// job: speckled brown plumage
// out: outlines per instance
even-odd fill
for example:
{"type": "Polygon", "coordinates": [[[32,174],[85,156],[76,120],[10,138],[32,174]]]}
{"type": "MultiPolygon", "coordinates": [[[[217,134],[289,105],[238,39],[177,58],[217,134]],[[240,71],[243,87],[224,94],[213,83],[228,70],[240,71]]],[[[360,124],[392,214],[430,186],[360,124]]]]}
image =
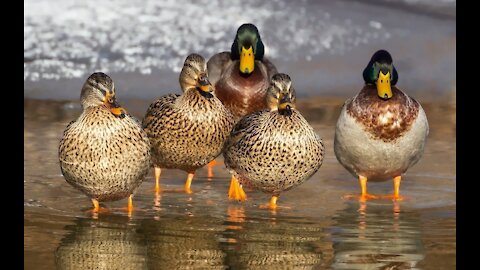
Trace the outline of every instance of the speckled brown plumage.
{"type": "Polygon", "coordinates": [[[292,110],[291,115],[284,115],[276,111],[263,110],[244,117],[236,124],[229,139],[225,145],[224,154],[225,164],[236,177],[242,185],[250,186],[275,195],[279,193],[290,189],[302,183],[311,177],[321,166],[324,155],[324,146],[322,140],[304,118],[297,110],[292,110]]]}
{"type": "Polygon", "coordinates": [[[272,195],[269,206],[270,209],[277,209],[276,202],[280,192],[288,190],[302,183],[311,177],[320,167],[323,161],[324,153],[324,146],[322,140],[296,108],[296,92],[292,85],[290,77],[286,74],[279,73],[273,75],[267,91],[266,99],[267,109],[249,114],[236,123],[229,138],[226,143],[223,152],[226,166],[232,175],[231,183],[228,195],[230,199],[244,201],[246,197],[242,185],[261,190],[272,195]]]}
{"type": "Polygon", "coordinates": [[[350,101],[346,103],[346,109],[348,114],[356,119],[371,136],[380,139],[386,142],[392,141],[400,137],[411,128],[412,123],[417,117],[419,110],[419,103],[414,99],[410,97],[394,86],[392,86],[393,97],[387,100],[380,99],[377,94],[377,88],[373,85],[367,85],[350,101]]]}
{"type": "Polygon", "coordinates": [[[114,115],[103,103],[96,106],[86,106],[77,120],[70,123],[65,130],[59,146],[59,157],[61,170],[67,182],[84,193],[91,198],[100,201],[118,200],[130,196],[142,182],[149,170],[151,164],[150,145],[147,135],[142,129],[139,122],[127,113],[121,117],[114,115]]]}
{"type": "Polygon", "coordinates": [[[151,141],[153,150],[152,155],[153,162],[156,167],[181,169],[188,172],[192,172],[213,160],[220,154],[223,146],[233,126],[233,117],[217,97],[211,94],[201,92],[193,88],[180,95],[172,94],[161,97],[150,106],[143,121],[143,126],[151,141]]]}

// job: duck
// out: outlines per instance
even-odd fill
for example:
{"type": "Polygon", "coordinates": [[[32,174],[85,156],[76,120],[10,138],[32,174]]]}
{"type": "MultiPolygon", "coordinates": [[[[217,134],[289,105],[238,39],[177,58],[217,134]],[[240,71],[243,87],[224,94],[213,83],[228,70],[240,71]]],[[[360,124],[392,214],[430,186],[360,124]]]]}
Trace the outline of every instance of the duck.
{"type": "Polygon", "coordinates": [[[150,142],[147,135],[143,130],[139,121],[118,104],[116,97],[116,92],[113,80],[106,73],[97,72],[90,75],[82,87],[80,99],[83,111],[77,119],[69,123],[64,132],[59,145],[59,160],[61,171],[67,183],[87,195],[93,203],[93,212],[99,212],[106,209],[100,209],[99,202],[119,200],[128,197],[128,204],[127,209],[130,214],[133,209],[133,193],[143,181],[151,166],[151,157],[150,142]]]}
{"type": "Polygon", "coordinates": [[[267,108],[265,101],[267,90],[272,76],[278,72],[273,63],[265,56],[265,47],[258,29],[254,24],[247,23],[241,25],[237,30],[230,52],[226,51],[215,54],[208,61],[207,66],[209,73],[209,77],[214,89],[216,95],[231,112],[237,121],[242,117],[253,112],[267,108]]]}
{"type": "Polygon", "coordinates": [[[266,101],[268,108],[260,111],[249,114],[236,123],[225,145],[223,152],[225,165],[232,175],[229,195],[238,201],[246,201],[246,195],[243,186],[258,190],[272,195],[269,203],[260,206],[264,208],[277,209],[277,200],[281,192],[289,190],[303,183],[318,171],[322,164],[325,152],[325,148],[322,139],[296,108],[296,92],[288,75],[283,73],[273,75],[267,93],[266,101]]]}
{"type": "MultiPolygon", "coordinates": [[[[278,72],[275,66],[265,55],[265,47],[260,35],[258,28],[253,24],[249,23],[245,23],[238,28],[232,44],[230,51],[226,51],[215,54],[208,60],[207,65],[209,73],[209,78],[213,86],[216,95],[233,115],[236,122],[244,116],[253,112],[268,108],[265,102],[266,92],[272,76],[278,72]]],[[[219,163],[215,160],[207,165],[209,177],[213,177],[213,167],[219,163]]]]}
{"type": "Polygon", "coordinates": [[[334,140],[334,152],[339,163],[359,181],[361,189],[361,195],[348,195],[344,198],[357,198],[362,201],[373,199],[384,199],[403,200],[404,196],[400,196],[400,186],[402,175],[411,167],[419,161],[423,154],[429,128],[427,117],[420,103],[396,86],[399,78],[398,72],[393,63],[393,58],[387,50],[382,49],[375,52],[363,71],[363,77],[365,84],[358,94],[344,102],[336,124],[334,140]],[[367,181],[383,181],[394,178],[394,190],[393,194],[382,196],[367,193],[367,181]]]}
{"type": "Polygon", "coordinates": [[[207,65],[204,57],[192,52],[185,60],[179,78],[182,94],[168,94],[159,98],[150,105],[142,121],[142,126],[151,142],[152,158],[152,163],[155,169],[155,176],[156,182],[155,189],[157,193],[161,191],[159,182],[162,168],[171,169],[180,169],[188,173],[184,188],[185,193],[191,193],[191,183],[196,170],[204,166],[221,154],[223,146],[233,127],[234,123],[233,116],[216,96],[208,77],[207,65]]]}

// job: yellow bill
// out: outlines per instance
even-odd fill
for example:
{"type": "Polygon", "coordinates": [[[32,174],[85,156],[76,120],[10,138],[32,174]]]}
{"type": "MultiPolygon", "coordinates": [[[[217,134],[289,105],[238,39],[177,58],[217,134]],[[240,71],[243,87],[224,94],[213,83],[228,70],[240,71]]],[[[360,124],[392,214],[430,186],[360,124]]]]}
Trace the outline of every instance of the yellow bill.
{"type": "Polygon", "coordinates": [[[105,96],[104,103],[111,112],[113,114],[116,116],[123,118],[127,112],[127,111],[118,104],[115,99],[114,95],[111,95],[108,91],[105,96]]]}
{"type": "Polygon", "coordinates": [[[245,74],[249,74],[253,72],[254,68],[254,62],[255,60],[253,50],[251,46],[247,49],[246,49],[242,45],[242,48],[240,56],[240,71],[245,74]]]}
{"type": "Polygon", "coordinates": [[[377,93],[379,97],[383,99],[387,99],[391,98],[393,94],[392,93],[390,81],[390,72],[385,73],[384,75],[382,71],[380,71],[378,79],[376,83],[377,87],[377,93]]]}

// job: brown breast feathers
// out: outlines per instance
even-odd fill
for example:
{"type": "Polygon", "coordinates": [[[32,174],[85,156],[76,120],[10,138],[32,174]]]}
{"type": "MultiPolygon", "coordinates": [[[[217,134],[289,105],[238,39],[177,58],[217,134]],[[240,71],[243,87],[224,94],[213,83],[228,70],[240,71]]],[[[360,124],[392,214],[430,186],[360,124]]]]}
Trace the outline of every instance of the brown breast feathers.
{"type": "Polygon", "coordinates": [[[364,128],[368,132],[375,138],[381,139],[385,142],[393,141],[401,136],[408,131],[418,115],[419,109],[419,104],[415,99],[411,98],[394,86],[392,86],[393,97],[387,100],[383,100],[378,97],[376,88],[372,85],[366,85],[354,99],[346,105],[347,113],[356,119],[364,128]]]}

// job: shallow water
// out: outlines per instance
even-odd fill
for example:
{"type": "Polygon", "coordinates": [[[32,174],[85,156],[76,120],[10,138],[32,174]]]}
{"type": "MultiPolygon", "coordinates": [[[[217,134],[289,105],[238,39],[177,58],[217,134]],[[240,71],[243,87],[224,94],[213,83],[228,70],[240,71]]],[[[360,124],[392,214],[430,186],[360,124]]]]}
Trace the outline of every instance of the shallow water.
{"type": "MultiPolygon", "coordinates": [[[[214,168],[214,177],[209,179],[205,168],[199,169],[192,184],[193,194],[166,192],[157,197],[153,191],[154,182],[153,171],[138,189],[134,199],[136,210],[130,218],[121,208],[126,206],[126,199],[105,204],[112,212],[93,215],[87,211],[91,206],[89,199],[66,183],[60,171],[57,156],[58,143],[66,125],[80,114],[78,102],[67,102],[24,99],[24,239],[25,269],[178,269],[279,269],[456,269],[456,140],[455,103],[423,103],[430,125],[430,133],[423,158],[402,179],[401,193],[409,199],[396,203],[389,201],[370,201],[363,203],[341,199],[342,195],[360,192],[358,182],[337,162],[333,152],[333,140],[334,128],[343,100],[339,98],[314,98],[299,100],[298,105],[302,113],[324,140],[327,152],[324,163],[318,172],[304,184],[281,195],[278,205],[291,207],[274,211],[259,209],[258,205],[268,201],[269,196],[260,192],[246,191],[250,199],[245,203],[229,202],[226,196],[230,179],[222,163],[214,168]]],[[[176,170],[163,170],[161,180],[164,189],[182,188],[186,174],[176,170]]],[[[122,100],[122,104],[136,117],[141,118],[150,102],[142,100],[122,100]]],[[[392,181],[369,184],[369,191],[378,194],[391,193],[392,181]]]]}

